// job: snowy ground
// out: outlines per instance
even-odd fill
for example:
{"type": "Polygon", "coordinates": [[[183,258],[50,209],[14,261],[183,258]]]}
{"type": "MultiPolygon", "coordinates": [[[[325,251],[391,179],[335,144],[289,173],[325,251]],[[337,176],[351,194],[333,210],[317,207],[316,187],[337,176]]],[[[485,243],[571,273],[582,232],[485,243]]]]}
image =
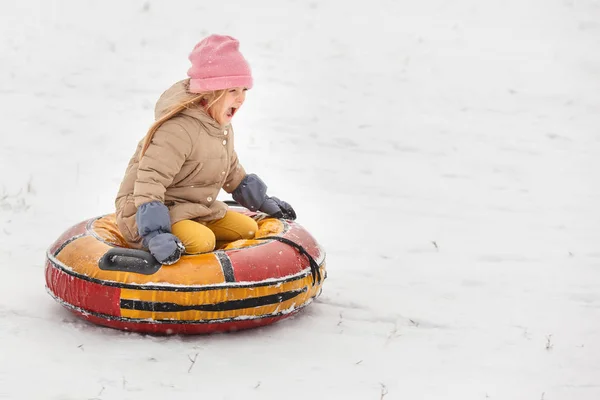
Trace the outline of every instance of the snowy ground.
{"type": "Polygon", "coordinates": [[[0,399],[307,399],[323,399],[596,400],[600,398],[600,188],[600,0],[313,1],[101,1],[0,1],[0,260],[0,399]],[[72,316],[45,294],[43,272],[44,252],[60,233],[76,222],[112,211],[115,193],[132,150],[151,122],[154,100],[174,81],[186,76],[188,51],[207,33],[225,33],[239,38],[255,73],[255,85],[235,122],[238,153],[247,170],[261,174],[273,193],[295,205],[301,224],[308,228],[327,250],[329,275],[322,297],[297,317],[266,328],[234,334],[191,337],[149,337],[92,326],[72,316]]]}

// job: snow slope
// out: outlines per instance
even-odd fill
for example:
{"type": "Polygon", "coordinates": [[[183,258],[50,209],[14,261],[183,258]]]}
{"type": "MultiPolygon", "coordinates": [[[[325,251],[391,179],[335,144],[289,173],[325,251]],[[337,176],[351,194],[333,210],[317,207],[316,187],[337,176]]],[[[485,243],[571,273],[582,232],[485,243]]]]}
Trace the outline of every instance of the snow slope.
{"type": "Polygon", "coordinates": [[[0,399],[281,399],[440,399],[583,400],[600,398],[600,259],[599,238],[600,69],[600,0],[442,0],[312,1],[205,1],[0,1],[0,226],[0,399]],[[92,326],[72,316],[45,294],[43,272],[44,250],[68,227],[83,219],[113,211],[113,198],[133,148],[151,123],[154,100],[173,82],[186,76],[190,48],[208,33],[223,33],[238,37],[255,73],[255,86],[235,121],[238,154],[247,170],[261,174],[273,193],[295,205],[300,220],[327,249],[329,276],[321,298],[296,317],[266,328],[233,334],[191,337],[149,337],[92,326]]]}

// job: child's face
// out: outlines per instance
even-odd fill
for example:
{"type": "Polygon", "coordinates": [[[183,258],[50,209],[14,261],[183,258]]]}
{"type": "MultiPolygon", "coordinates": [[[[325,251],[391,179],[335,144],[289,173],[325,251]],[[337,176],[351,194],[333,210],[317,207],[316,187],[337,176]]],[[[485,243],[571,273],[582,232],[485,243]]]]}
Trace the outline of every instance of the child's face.
{"type": "Polygon", "coordinates": [[[213,118],[220,124],[224,126],[229,124],[236,113],[245,101],[246,88],[242,87],[228,88],[219,102],[219,104],[215,107],[213,113],[214,113],[213,118]]]}

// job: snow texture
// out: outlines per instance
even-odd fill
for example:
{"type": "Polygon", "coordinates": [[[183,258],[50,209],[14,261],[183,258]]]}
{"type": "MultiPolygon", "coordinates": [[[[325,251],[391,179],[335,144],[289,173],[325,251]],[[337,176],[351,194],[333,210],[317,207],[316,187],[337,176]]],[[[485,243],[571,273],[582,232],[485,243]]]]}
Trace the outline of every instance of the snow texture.
{"type": "Polygon", "coordinates": [[[2,109],[0,159],[0,399],[309,399],[599,400],[600,396],[600,185],[600,0],[505,0],[241,1],[145,1],[5,0],[0,3],[0,105],[2,109]],[[189,337],[151,337],[93,326],[71,315],[45,293],[43,267],[45,250],[67,227],[90,217],[112,212],[114,197],[133,148],[152,122],[154,101],[170,84],[186,76],[189,50],[210,32],[236,36],[253,69],[256,84],[234,121],[238,154],[247,170],[259,174],[272,194],[292,203],[304,225],[327,251],[329,276],[321,297],[298,315],[269,327],[232,334],[189,337]]]}

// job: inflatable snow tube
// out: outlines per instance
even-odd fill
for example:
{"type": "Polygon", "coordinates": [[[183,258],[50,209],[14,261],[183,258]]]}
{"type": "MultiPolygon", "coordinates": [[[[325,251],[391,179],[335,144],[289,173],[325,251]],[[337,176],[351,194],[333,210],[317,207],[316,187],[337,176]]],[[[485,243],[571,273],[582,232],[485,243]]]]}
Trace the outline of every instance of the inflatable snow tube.
{"type": "MultiPolygon", "coordinates": [[[[47,251],[45,273],[47,290],[52,297],[75,314],[93,323],[122,330],[158,334],[197,334],[241,330],[270,324],[294,314],[310,304],[320,293],[326,275],[324,251],[307,231],[294,221],[267,218],[260,221],[256,239],[233,242],[221,249],[208,253],[184,256],[174,265],[162,266],[147,252],[128,248],[116,225],[115,216],[111,214],[79,223],[65,232],[47,251]]],[[[259,216],[242,208],[232,208],[260,220],[259,216]]]]}

